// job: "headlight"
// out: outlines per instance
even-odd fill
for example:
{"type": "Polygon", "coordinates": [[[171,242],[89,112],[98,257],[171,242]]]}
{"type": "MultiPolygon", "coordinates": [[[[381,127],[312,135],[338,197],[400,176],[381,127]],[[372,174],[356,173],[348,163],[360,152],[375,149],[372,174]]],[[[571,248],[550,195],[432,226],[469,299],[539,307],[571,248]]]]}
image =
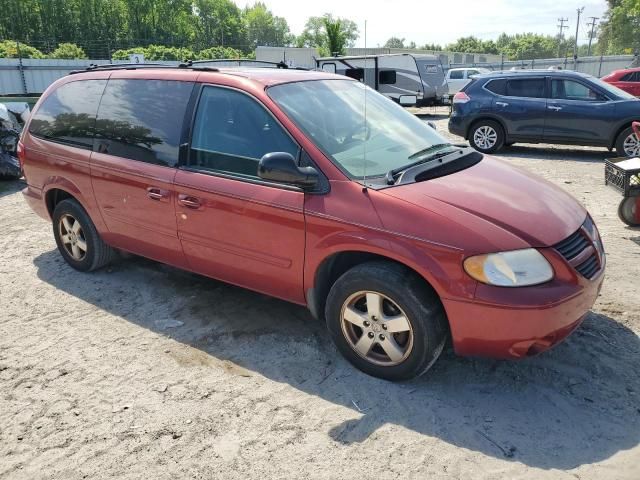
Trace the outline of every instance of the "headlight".
{"type": "Polygon", "coordinates": [[[544,256],[534,249],[519,250],[480,255],[467,258],[464,262],[464,269],[471,277],[480,282],[496,286],[513,287],[529,286],[546,282],[552,279],[554,274],[551,266],[544,256]]]}

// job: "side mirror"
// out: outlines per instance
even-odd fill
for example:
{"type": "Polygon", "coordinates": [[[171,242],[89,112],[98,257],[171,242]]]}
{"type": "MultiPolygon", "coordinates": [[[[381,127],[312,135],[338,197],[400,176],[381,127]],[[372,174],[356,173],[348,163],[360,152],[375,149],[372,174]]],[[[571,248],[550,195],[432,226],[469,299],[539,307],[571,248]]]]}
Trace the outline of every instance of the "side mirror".
{"type": "Polygon", "coordinates": [[[305,188],[309,188],[315,186],[318,181],[319,175],[316,169],[312,167],[299,167],[292,155],[286,152],[272,152],[264,155],[259,162],[258,169],[258,176],[265,180],[296,185],[305,188]]]}

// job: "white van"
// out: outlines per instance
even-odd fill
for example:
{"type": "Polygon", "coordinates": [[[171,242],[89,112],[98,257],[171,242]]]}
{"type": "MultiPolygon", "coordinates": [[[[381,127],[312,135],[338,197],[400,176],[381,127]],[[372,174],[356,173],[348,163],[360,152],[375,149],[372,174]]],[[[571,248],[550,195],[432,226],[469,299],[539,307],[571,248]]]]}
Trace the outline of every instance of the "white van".
{"type": "Polygon", "coordinates": [[[490,69],[475,67],[465,67],[461,68],[455,68],[449,69],[445,77],[448,87],[448,91],[450,96],[454,95],[470,82],[472,74],[473,75],[484,73],[489,73],[490,69]]]}

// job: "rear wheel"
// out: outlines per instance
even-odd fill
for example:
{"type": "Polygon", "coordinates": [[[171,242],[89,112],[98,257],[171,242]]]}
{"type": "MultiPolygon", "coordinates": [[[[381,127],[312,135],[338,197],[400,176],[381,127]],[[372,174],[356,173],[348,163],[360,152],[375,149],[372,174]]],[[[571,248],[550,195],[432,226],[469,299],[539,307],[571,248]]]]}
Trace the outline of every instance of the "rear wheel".
{"type": "Polygon", "coordinates": [[[53,232],[60,253],[70,266],[79,271],[93,271],[106,265],[115,257],[115,250],[103,242],[89,216],[75,199],[65,199],[56,205],[53,214],[53,232]]]}
{"type": "Polygon", "coordinates": [[[640,226],[640,209],[638,208],[640,203],[640,199],[637,197],[629,197],[624,199],[623,199],[619,205],[618,211],[618,215],[621,221],[626,224],[632,227],[636,227],[640,226]]]}
{"type": "Polygon", "coordinates": [[[404,380],[423,374],[436,361],[444,346],[447,332],[446,317],[438,296],[420,277],[401,266],[390,262],[369,262],[355,267],[343,274],[331,288],[326,305],[327,326],[338,349],[357,368],[370,375],[389,380],[404,380]]]}
{"type": "Polygon", "coordinates": [[[619,134],[615,145],[617,154],[622,157],[629,157],[640,156],[640,140],[634,132],[631,127],[628,127],[619,134]]]}
{"type": "Polygon", "coordinates": [[[495,121],[489,120],[481,120],[473,125],[469,133],[469,142],[475,149],[483,153],[492,153],[497,151],[504,146],[505,138],[504,132],[500,124],[495,121]]]}

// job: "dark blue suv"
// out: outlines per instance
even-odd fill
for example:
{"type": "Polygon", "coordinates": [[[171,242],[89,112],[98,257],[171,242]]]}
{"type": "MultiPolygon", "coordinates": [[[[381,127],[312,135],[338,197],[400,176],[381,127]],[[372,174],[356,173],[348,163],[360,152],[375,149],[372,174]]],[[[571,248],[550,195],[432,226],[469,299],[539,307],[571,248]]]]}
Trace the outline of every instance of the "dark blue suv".
{"type": "Polygon", "coordinates": [[[468,140],[473,147],[479,151],[489,153],[516,142],[531,143],[546,143],[601,146],[611,150],[615,148],[620,156],[640,156],[640,141],[631,129],[631,122],[640,120],[640,99],[589,75],[569,71],[547,70],[495,72],[475,76],[453,99],[453,110],[449,122],[449,131],[468,140]]]}

